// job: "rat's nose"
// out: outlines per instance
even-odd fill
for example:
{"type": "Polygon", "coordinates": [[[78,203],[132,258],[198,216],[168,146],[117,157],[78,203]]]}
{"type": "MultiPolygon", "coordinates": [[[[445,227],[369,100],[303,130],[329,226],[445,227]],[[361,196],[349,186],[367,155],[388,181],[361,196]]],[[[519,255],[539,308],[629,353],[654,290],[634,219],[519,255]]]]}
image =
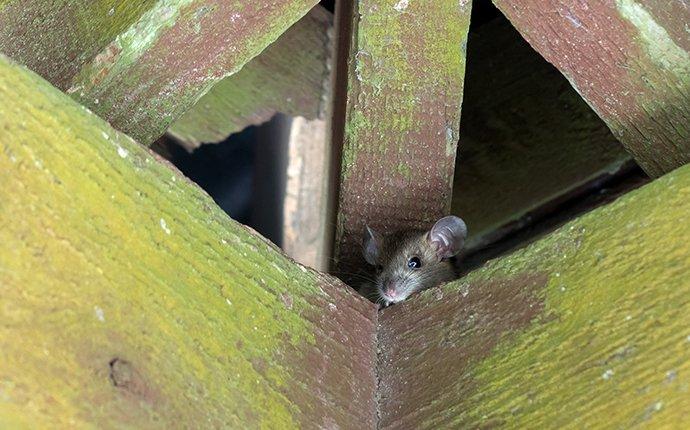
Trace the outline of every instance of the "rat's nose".
{"type": "Polygon", "coordinates": [[[388,282],[386,285],[385,291],[386,295],[387,295],[392,298],[395,298],[397,294],[394,283],[392,282],[388,282]]]}

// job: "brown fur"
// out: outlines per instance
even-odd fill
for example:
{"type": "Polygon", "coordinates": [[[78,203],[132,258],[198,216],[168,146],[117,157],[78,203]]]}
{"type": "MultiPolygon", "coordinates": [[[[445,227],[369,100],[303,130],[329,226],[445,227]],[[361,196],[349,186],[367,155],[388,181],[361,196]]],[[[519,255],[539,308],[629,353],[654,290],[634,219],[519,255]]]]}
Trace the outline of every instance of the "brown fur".
{"type": "Polygon", "coordinates": [[[403,232],[384,236],[379,252],[376,271],[376,284],[368,286],[368,291],[362,293],[370,296],[375,295],[386,304],[402,301],[415,292],[433,287],[456,278],[456,273],[452,259],[439,259],[436,252],[435,248],[430,245],[427,239],[427,232],[414,231],[412,232],[403,232]],[[383,289],[388,281],[395,282],[397,295],[394,301],[386,299],[383,293],[383,289]],[[408,267],[408,260],[414,256],[418,257],[422,264],[420,268],[414,269],[408,267]]]}

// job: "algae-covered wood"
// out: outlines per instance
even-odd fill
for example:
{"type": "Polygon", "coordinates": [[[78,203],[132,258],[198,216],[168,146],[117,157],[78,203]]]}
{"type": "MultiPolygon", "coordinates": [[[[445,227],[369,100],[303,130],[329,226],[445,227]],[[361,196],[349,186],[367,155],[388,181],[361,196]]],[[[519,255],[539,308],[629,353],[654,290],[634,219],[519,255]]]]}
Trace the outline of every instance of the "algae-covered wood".
{"type": "Polygon", "coordinates": [[[220,81],[180,118],[167,131],[188,149],[196,148],[202,143],[213,143],[223,141],[231,134],[240,131],[246,126],[260,124],[270,119],[276,112],[313,119],[325,117],[327,86],[330,74],[328,62],[332,52],[330,36],[332,29],[332,15],[322,7],[315,7],[260,54],[248,63],[237,73],[220,81]]]}
{"type": "Polygon", "coordinates": [[[625,169],[632,163],[631,158],[605,125],[558,71],[533,50],[505,18],[500,17],[478,28],[469,35],[463,111],[463,124],[456,165],[452,203],[452,213],[463,217],[471,233],[466,244],[466,248],[475,248],[499,239],[528,224],[548,207],[625,169]]]}
{"type": "Polygon", "coordinates": [[[150,144],[217,82],[239,70],[316,4],[318,0],[261,1],[175,0],[99,0],[95,1],[65,0],[57,2],[50,0],[8,0],[0,3],[0,51],[36,71],[118,128],[145,144],[150,144]]]}
{"type": "Polygon", "coordinates": [[[386,309],[380,317],[379,368],[382,428],[600,428],[687,428],[690,417],[690,279],[690,166],[685,166],[569,223],[548,236],[508,256],[492,261],[464,278],[440,288],[428,290],[402,304],[386,309]]]}
{"type": "Polygon", "coordinates": [[[228,218],[205,193],[147,150],[119,132],[32,73],[0,57],[0,327],[0,428],[92,427],[173,428],[373,428],[375,423],[374,392],[375,313],[373,306],[334,279],[295,264],[258,235],[228,218]]]}
{"type": "Polygon", "coordinates": [[[690,35],[688,28],[690,9],[686,0],[610,0],[606,1],[580,0],[492,0],[530,44],[565,75],[581,95],[601,117],[648,174],[658,176],[690,161],[690,35]]]}
{"type": "Polygon", "coordinates": [[[344,110],[344,125],[335,123],[335,133],[343,133],[342,161],[336,231],[335,261],[337,273],[355,272],[364,263],[360,257],[360,239],[365,223],[384,232],[397,229],[427,226],[449,211],[458,132],[465,63],[465,51],[471,4],[468,0],[415,1],[383,0],[362,0],[351,4],[351,9],[345,8],[341,18],[341,37],[347,37],[347,30],[352,29],[349,50],[341,49],[338,56],[348,55],[348,66],[338,67],[338,83],[348,84],[341,99],[336,92],[336,111],[344,110]]]}

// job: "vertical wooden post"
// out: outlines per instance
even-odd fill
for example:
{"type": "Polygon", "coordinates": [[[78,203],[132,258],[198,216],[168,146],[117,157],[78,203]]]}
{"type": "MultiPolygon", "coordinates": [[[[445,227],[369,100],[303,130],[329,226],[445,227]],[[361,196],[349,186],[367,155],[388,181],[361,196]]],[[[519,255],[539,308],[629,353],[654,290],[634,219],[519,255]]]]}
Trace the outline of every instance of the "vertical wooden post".
{"type": "Polygon", "coordinates": [[[287,254],[299,262],[319,270],[326,270],[328,261],[327,244],[327,220],[326,216],[328,189],[327,185],[329,172],[329,141],[327,120],[319,119],[309,120],[302,117],[292,118],[288,147],[287,176],[283,209],[283,224],[282,247],[287,254]]]}
{"type": "Polygon", "coordinates": [[[341,46],[338,56],[347,56],[349,62],[338,67],[337,84],[347,86],[346,90],[335,88],[345,95],[335,100],[345,105],[335,106],[335,115],[343,115],[343,120],[334,119],[334,138],[342,140],[340,183],[337,213],[335,256],[335,272],[340,274],[356,271],[361,261],[359,254],[360,236],[365,223],[384,231],[426,226],[447,212],[449,208],[460,117],[465,59],[466,42],[471,5],[469,0],[445,0],[430,2],[402,0],[364,0],[340,6],[338,20],[342,38],[349,32],[349,47],[341,46]]]}

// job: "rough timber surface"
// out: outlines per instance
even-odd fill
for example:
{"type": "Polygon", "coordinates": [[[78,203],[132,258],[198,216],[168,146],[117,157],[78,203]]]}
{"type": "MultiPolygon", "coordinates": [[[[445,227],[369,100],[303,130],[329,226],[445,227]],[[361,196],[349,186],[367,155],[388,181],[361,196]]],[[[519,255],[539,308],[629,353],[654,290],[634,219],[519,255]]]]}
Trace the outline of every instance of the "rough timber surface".
{"type": "Polygon", "coordinates": [[[459,281],[426,291],[384,311],[380,318],[379,346],[380,410],[382,428],[592,428],[686,428],[690,415],[690,277],[690,166],[685,166],[569,223],[548,236],[508,256],[492,261],[459,281]]]}
{"type": "Polygon", "coordinates": [[[0,51],[36,71],[120,130],[125,132],[144,144],[149,144],[162,135],[171,123],[185,112],[218,81],[237,72],[315,5],[317,0],[263,0],[247,2],[242,0],[127,0],[123,1],[105,0],[88,1],[74,0],[30,0],[24,1],[8,0],[0,3],[0,51]]]}
{"type": "Polygon", "coordinates": [[[405,228],[427,227],[449,211],[462,98],[466,41],[471,5],[469,0],[446,0],[431,2],[387,0],[363,0],[355,3],[348,15],[352,21],[341,26],[352,28],[347,70],[347,93],[342,102],[346,104],[336,236],[335,261],[336,274],[354,272],[364,263],[360,256],[360,240],[365,223],[384,232],[405,228]]]}
{"type": "Polygon", "coordinates": [[[463,123],[456,164],[451,213],[463,217],[471,233],[465,246],[470,249],[492,242],[530,223],[534,215],[538,215],[556,202],[570,198],[572,194],[614,175],[631,164],[631,158],[605,125],[557,70],[535,52],[505,18],[501,17],[483,25],[469,34],[466,78],[464,88],[463,123]]]}
{"type": "Polygon", "coordinates": [[[331,55],[331,43],[329,35],[332,30],[333,15],[322,7],[315,7],[304,17],[296,23],[260,54],[248,63],[237,73],[219,82],[188,111],[172,125],[168,132],[187,148],[192,149],[203,143],[216,143],[224,140],[231,134],[239,131],[249,125],[257,125],[269,120],[277,112],[293,116],[300,116],[311,120],[324,117],[329,69],[328,61],[331,55]]]}
{"type": "Polygon", "coordinates": [[[116,428],[375,428],[374,389],[375,309],[338,281],[295,264],[259,236],[228,218],[205,193],[145,148],[119,132],[32,73],[0,56],[0,305],[0,428],[116,428]]]}
{"type": "Polygon", "coordinates": [[[658,176],[690,161],[690,34],[688,30],[690,10],[686,0],[610,0],[600,1],[558,0],[492,0],[530,44],[565,75],[575,88],[599,115],[647,173],[658,176]]]}
{"type": "Polygon", "coordinates": [[[323,271],[328,270],[328,261],[327,218],[326,214],[327,206],[330,150],[328,135],[328,123],[324,120],[309,120],[299,117],[291,120],[288,144],[288,156],[287,177],[283,207],[283,225],[282,248],[286,253],[297,261],[310,267],[323,271]]]}

